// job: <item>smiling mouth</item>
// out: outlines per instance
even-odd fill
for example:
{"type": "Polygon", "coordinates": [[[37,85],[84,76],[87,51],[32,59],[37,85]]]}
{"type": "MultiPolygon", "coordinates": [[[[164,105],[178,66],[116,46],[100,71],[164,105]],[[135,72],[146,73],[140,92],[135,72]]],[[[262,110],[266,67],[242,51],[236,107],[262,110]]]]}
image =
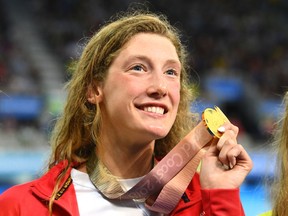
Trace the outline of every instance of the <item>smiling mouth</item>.
{"type": "Polygon", "coordinates": [[[150,106],[152,107],[144,107],[143,111],[144,109],[144,111],[154,113],[163,115],[165,112],[164,108],[160,107],[150,106]]]}
{"type": "Polygon", "coordinates": [[[164,105],[154,104],[145,104],[140,105],[135,105],[137,109],[139,109],[145,112],[146,112],[162,115],[166,114],[168,112],[168,108],[164,105]]]}

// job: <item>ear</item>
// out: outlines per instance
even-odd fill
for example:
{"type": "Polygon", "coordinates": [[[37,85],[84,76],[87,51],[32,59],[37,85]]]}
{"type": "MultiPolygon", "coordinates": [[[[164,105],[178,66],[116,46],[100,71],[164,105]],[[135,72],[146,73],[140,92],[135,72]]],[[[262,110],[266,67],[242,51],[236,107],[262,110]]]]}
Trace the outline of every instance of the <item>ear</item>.
{"type": "Polygon", "coordinates": [[[88,102],[93,103],[91,104],[96,104],[101,102],[103,100],[103,96],[102,85],[100,84],[101,85],[96,84],[96,86],[91,84],[90,84],[87,91],[87,98],[88,102]]]}

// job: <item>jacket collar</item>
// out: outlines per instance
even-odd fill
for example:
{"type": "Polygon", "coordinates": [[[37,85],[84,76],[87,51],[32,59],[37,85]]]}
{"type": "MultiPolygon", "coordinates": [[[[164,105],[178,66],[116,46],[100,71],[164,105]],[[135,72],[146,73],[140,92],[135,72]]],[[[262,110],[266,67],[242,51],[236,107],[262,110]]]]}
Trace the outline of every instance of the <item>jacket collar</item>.
{"type": "Polygon", "coordinates": [[[60,162],[49,170],[48,172],[38,179],[33,182],[31,186],[31,189],[34,195],[47,203],[48,203],[52,193],[53,193],[54,187],[58,177],[62,173],[67,169],[63,179],[60,181],[58,192],[56,196],[56,200],[54,201],[54,205],[57,205],[70,214],[67,215],[79,215],[78,207],[75,190],[70,175],[72,169],[75,164],[69,164],[67,160],[65,160],[60,162]]]}

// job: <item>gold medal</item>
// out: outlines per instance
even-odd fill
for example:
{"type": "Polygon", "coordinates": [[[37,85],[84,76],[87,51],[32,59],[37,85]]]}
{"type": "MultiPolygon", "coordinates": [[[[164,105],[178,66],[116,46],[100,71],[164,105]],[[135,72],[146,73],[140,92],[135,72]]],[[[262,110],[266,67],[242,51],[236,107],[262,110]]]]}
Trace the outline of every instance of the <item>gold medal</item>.
{"type": "Polygon", "coordinates": [[[204,123],[208,130],[212,135],[217,137],[220,138],[222,134],[218,130],[218,128],[222,126],[224,123],[229,121],[228,119],[222,111],[216,106],[215,105],[214,109],[210,108],[206,108],[202,114],[202,119],[204,122],[204,123]]]}

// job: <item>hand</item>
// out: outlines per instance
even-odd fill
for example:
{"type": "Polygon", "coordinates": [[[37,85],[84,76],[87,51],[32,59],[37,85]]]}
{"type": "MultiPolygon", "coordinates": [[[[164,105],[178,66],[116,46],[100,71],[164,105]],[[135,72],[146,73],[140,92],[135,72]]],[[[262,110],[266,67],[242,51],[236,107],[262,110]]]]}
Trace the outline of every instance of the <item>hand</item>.
{"type": "Polygon", "coordinates": [[[238,188],[243,182],[245,178],[251,170],[253,166],[253,162],[246,151],[242,145],[238,144],[237,139],[239,128],[228,122],[221,127],[223,133],[220,139],[212,141],[211,145],[202,160],[200,175],[200,181],[202,189],[227,189],[238,188]]]}

